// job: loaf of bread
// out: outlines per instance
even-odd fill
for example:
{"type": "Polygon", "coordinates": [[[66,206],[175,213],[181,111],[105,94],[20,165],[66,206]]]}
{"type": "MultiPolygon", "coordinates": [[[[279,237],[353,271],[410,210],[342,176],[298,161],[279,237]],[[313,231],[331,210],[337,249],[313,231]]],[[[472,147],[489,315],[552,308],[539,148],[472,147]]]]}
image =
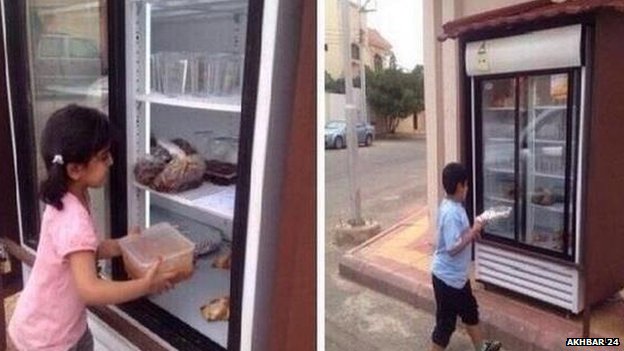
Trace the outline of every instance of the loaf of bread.
{"type": "Polygon", "coordinates": [[[229,296],[212,299],[211,301],[201,307],[200,310],[204,319],[208,321],[223,321],[229,319],[230,311],[230,300],[229,296]]]}

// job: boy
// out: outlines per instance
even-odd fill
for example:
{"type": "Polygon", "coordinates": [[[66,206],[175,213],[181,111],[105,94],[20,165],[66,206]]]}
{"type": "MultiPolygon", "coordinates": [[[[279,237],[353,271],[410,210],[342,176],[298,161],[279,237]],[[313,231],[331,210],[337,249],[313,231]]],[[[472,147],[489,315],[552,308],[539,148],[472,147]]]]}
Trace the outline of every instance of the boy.
{"type": "Polygon", "coordinates": [[[442,180],[447,196],[440,204],[437,225],[438,241],[432,265],[432,276],[434,292],[436,303],[436,323],[432,336],[432,342],[431,351],[444,350],[447,346],[451,336],[455,329],[456,317],[460,316],[475,347],[475,351],[496,351],[501,349],[501,343],[497,341],[483,341],[479,325],[478,310],[477,302],[472,293],[469,278],[469,269],[471,258],[470,245],[480,234],[484,224],[477,220],[471,229],[466,212],[462,204],[465,201],[468,189],[468,175],[466,169],[458,163],[450,163],[443,168],[442,180]]]}

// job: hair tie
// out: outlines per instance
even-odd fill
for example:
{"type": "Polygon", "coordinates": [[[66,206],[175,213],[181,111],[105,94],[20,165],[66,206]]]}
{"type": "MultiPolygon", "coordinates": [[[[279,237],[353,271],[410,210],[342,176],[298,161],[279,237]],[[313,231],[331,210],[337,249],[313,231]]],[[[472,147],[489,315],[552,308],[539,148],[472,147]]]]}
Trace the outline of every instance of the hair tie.
{"type": "Polygon", "coordinates": [[[63,165],[64,163],[62,155],[58,154],[56,154],[53,159],[52,162],[54,164],[63,165]]]}

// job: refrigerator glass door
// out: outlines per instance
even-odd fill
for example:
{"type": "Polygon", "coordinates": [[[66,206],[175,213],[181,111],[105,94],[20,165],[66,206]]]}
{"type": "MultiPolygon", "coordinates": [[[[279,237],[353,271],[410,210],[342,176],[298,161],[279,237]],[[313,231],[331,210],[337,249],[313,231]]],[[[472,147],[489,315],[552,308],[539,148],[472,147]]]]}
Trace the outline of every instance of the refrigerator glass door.
{"type": "MultiPolygon", "coordinates": [[[[31,142],[33,147],[17,152],[29,155],[18,158],[21,177],[20,193],[24,220],[24,241],[34,248],[38,239],[38,221],[35,214],[43,210],[43,203],[36,198],[38,184],[46,177],[45,165],[40,155],[40,141],[41,133],[48,119],[54,111],[73,103],[96,108],[108,114],[107,1],[60,0],[56,1],[36,0],[6,2],[7,24],[7,48],[9,52],[9,66],[12,77],[12,107],[16,125],[17,137],[26,144],[31,142]],[[16,63],[14,57],[23,53],[26,58],[16,63]]],[[[90,190],[94,217],[100,233],[109,233],[107,200],[108,182],[103,188],[90,190]]],[[[18,149],[25,146],[17,145],[18,149]]]]}
{"type": "Polygon", "coordinates": [[[482,138],[480,138],[483,162],[481,183],[483,198],[483,210],[501,206],[510,207],[512,211],[509,217],[490,221],[485,228],[485,233],[497,237],[514,240],[516,236],[515,204],[517,199],[516,156],[515,148],[516,132],[516,81],[514,77],[509,79],[493,79],[480,81],[481,97],[481,109],[482,113],[481,124],[482,138]]]}
{"type": "Polygon", "coordinates": [[[529,76],[522,80],[520,89],[523,93],[520,105],[526,108],[526,122],[522,127],[519,140],[521,147],[523,178],[521,182],[526,190],[523,194],[526,200],[525,213],[526,220],[524,233],[519,240],[529,245],[564,254],[571,254],[571,234],[566,223],[569,195],[566,179],[569,167],[567,163],[569,145],[568,104],[570,85],[568,73],[548,75],[529,76]]]}

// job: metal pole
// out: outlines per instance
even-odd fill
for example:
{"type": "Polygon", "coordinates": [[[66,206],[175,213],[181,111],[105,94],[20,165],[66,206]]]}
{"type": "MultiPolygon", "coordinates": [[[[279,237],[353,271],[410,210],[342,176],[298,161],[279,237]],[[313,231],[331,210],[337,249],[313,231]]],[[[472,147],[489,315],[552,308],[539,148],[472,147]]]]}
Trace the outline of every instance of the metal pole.
{"type": "Polygon", "coordinates": [[[356,226],[364,224],[361,214],[361,199],[358,175],[358,144],[356,135],[355,120],[355,110],[353,94],[353,75],[351,65],[351,50],[349,0],[341,0],[341,6],[343,41],[343,63],[345,82],[346,103],[345,106],[345,116],[347,124],[346,142],[347,148],[347,170],[350,195],[351,218],[349,220],[349,224],[356,226]]]}
{"type": "Polygon", "coordinates": [[[366,91],[366,67],[364,51],[368,52],[368,45],[366,45],[365,37],[366,37],[364,30],[365,26],[363,24],[363,18],[362,14],[366,12],[365,8],[366,4],[362,5],[362,0],[359,0],[358,19],[359,17],[360,53],[360,117],[360,122],[370,122],[368,118],[367,108],[366,91]]]}

